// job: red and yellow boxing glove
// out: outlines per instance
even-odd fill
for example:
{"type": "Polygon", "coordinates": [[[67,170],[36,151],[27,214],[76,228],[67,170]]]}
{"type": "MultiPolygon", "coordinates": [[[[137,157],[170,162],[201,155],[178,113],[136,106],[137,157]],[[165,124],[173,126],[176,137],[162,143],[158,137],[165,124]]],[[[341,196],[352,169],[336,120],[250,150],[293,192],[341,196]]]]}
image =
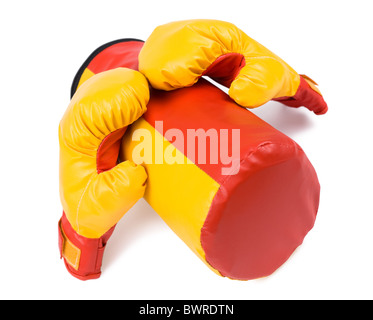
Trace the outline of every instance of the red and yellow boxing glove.
{"type": "Polygon", "coordinates": [[[170,91],[179,88],[192,86],[201,76],[208,76],[223,85],[229,88],[229,96],[243,107],[255,108],[271,100],[280,101],[288,106],[297,107],[304,106],[315,113],[320,114],[326,113],[328,108],[315,82],[306,76],[300,75],[285,62],[266,48],[251,38],[233,24],[216,20],[189,20],[173,22],[157,27],[146,41],[139,55],[139,69],[148,79],[153,88],[170,91]]]}
{"type": "Polygon", "coordinates": [[[116,224],[121,218],[144,194],[147,175],[144,168],[128,161],[117,164],[121,139],[125,132],[128,125],[140,118],[145,111],[149,98],[149,89],[147,81],[143,75],[136,71],[124,68],[120,68],[94,75],[84,83],[74,95],[60,123],[59,130],[60,154],[60,195],[63,208],[63,214],[59,224],[59,244],[61,255],[64,259],[68,271],[74,276],[82,280],[98,278],[101,273],[101,267],[103,255],[106,244],[112,233],[116,224]]]}

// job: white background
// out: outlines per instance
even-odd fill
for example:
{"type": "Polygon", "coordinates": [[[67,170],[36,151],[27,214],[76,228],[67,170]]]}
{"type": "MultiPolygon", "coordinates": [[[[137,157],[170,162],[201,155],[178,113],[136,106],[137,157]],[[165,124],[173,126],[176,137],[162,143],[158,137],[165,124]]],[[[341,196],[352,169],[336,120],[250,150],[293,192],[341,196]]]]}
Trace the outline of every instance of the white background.
{"type": "Polygon", "coordinates": [[[160,1],[2,1],[0,5],[1,48],[0,53],[0,148],[0,241],[0,299],[373,299],[373,176],[372,172],[373,104],[371,99],[373,82],[372,13],[371,1],[314,0],[310,1],[283,0],[263,1],[160,1]],[[300,73],[305,73],[318,82],[329,107],[327,115],[317,116],[303,108],[294,110],[272,101],[254,112],[297,141],[305,151],[317,171],[322,189],[320,207],[315,227],[308,235],[303,244],[280,269],[267,278],[244,282],[221,278],[207,268],[165,224],[143,199],[120,221],[106,249],[101,279],[83,282],[69,275],[59,257],[57,242],[57,224],[62,212],[58,188],[59,147],[58,142],[58,124],[69,102],[70,86],[77,69],[93,50],[106,42],[127,37],[146,39],[156,26],[172,21],[192,18],[207,18],[225,20],[233,23],[281,57],[300,73]]]}

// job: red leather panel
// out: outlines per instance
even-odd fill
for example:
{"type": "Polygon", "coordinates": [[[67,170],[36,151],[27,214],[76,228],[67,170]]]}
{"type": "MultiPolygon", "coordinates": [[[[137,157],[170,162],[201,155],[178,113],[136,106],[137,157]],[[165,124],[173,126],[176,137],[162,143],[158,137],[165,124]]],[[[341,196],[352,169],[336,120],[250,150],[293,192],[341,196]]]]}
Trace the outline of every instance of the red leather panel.
{"type": "Polygon", "coordinates": [[[122,138],[127,128],[125,127],[111,133],[105,137],[98,149],[96,158],[97,164],[97,174],[111,169],[117,165],[119,151],[122,138]]]}
{"type": "Polygon", "coordinates": [[[128,41],[126,42],[121,42],[113,45],[107,48],[102,51],[89,63],[88,68],[90,70],[95,74],[120,67],[123,67],[131,69],[138,70],[138,54],[141,49],[144,43],[140,41],[128,41]]]}
{"type": "Polygon", "coordinates": [[[328,111],[328,107],[324,99],[321,95],[311,88],[304,78],[300,75],[300,84],[298,89],[296,93],[293,97],[286,97],[274,99],[276,101],[278,101],[288,106],[292,107],[296,107],[307,106],[307,108],[313,112],[318,115],[324,114],[328,111]]]}
{"type": "Polygon", "coordinates": [[[241,176],[233,176],[225,181],[215,197],[201,233],[201,242],[206,254],[206,260],[223,275],[235,279],[248,280],[268,276],[284,263],[297,247],[302,243],[305,236],[313,227],[318,209],[320,188],[315,171],[304,153],[295,143],[286,145],[268,143],[261,145],[242,162],[241,176]]]}
{"type": "Polygon", "coordinates": [[[229,88],[234,79],[236,78],[239,72],[246,64],[244,56],[241,54],[233,52],[226,54],[219,57],[215,60],[203,74],[207,76],[228,88],[229,88]]]}

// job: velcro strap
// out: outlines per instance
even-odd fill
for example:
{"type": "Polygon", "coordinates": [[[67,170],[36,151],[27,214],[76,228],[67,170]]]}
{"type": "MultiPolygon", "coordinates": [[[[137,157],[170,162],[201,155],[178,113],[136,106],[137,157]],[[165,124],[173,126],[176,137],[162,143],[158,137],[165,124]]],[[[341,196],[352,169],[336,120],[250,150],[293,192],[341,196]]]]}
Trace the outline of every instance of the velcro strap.
{"type": "Polygon", "coordinates": [[[68,264],[76,270],[80,269],[79,268],[80,259],[81,255],[81,250],[74,245],[66,236],[61,226],[61,220],[59,223],[59,246],[61,257],[62,258],[63,257],[68,264]]]}

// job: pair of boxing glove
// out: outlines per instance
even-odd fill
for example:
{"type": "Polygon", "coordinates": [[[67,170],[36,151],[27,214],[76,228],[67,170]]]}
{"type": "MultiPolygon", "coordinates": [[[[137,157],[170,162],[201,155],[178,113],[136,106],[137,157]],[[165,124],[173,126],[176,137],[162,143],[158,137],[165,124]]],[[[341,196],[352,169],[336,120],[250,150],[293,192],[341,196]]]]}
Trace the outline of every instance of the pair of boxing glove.
{"type": "Polygon", "coordinates": [[[280,58],[252,39],[234,25],[226,22],[211,20],[189,20],[170,23],[156,28],[144,44],[135,53],[139,53],[137,66],[137,56],[127,58],[135,63],[129,67],[119,67],[88,76],[75,92],[59,126],[60,160],[60,193],[63,210],[62,216],[58,224],[60,252],[67,269],[72,275],[81,280],[94,279],[100,276],[103,256],[106,245],[117,223],[130,208],[144,195],[147,181],[147,173],[144,167],[127,160],[119,162],[118,157],[122,139],[128,127],[141,117],[147,110],[147,105],[151,97],[151,90],[169,91],[192,86],[203,76],[208,76],[229,89],[229,96],[240,106],[247,108],[254,108],[262,105],[271,100],[279,101],[291,107],[304,106],[316,114],[324,114],[327,110],[327,106],[315,83],[310,78],[300,75],[280,58]]]}

